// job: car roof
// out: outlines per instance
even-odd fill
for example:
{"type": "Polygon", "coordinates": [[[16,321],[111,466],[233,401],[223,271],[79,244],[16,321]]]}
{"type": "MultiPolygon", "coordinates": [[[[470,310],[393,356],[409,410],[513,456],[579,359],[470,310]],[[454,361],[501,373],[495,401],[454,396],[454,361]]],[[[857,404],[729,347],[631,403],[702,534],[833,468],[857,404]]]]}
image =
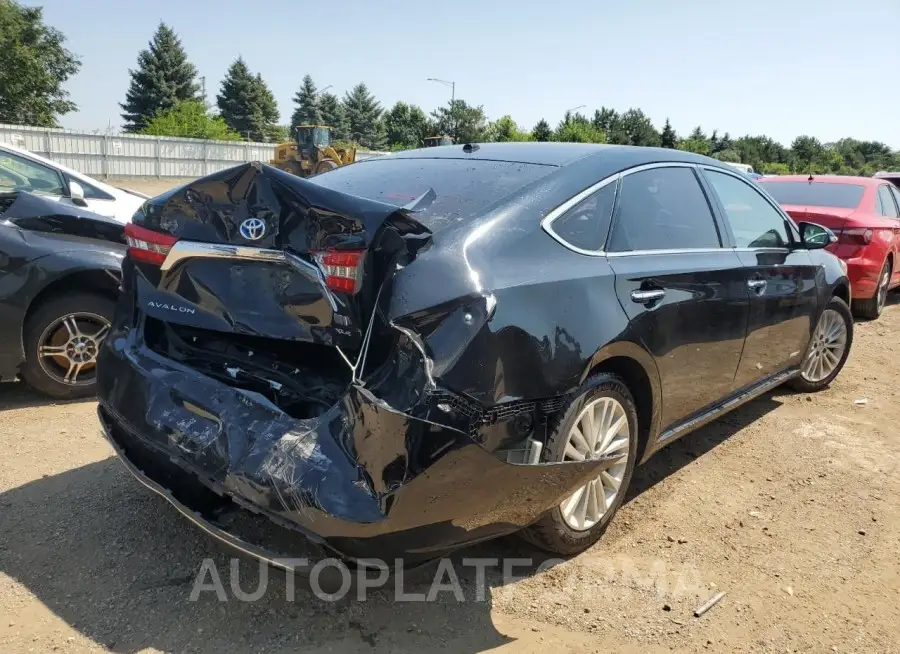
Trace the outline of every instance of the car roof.
{"type": "Polygon", "coordinates": [[[876,186],[882,184],[883,180],[875,178],[860,176],[828,175],[780,175],[771,178],[766,176],[761,181],[778,183],[785,182],[809,182],[816,183],[847,184],[869,186],[876,186]]]}
{"type": "Polygon", "coordinates": [[[102,181],[68,167],[56,161],[51,160],[26,149],[14,145],[7,142],[0,142],[0,150],[7,150],[18,155],[56,169],[73,177],[78,181],[82,181],[97,187],[103,191],[115,197],[119,197],[121,191],[102,181]]]}
{"type": "MultiPolygon", "coordinates": [[[[710,164],[725,167],[723,163],[705,156],[674,149],[601,144],[547,142],[504,142],[506,143],[459,144],[437,148],[423,148],[412,150],[398,151],[391,154],[391,159],[471,159],[558,166],[566,166],[588,158],[602,158],[606,164],[622,164],[622,168],[648,163],[667,161],[710,164]]],[[[364,160],[373,162],[378,159],[364,160]]]]}

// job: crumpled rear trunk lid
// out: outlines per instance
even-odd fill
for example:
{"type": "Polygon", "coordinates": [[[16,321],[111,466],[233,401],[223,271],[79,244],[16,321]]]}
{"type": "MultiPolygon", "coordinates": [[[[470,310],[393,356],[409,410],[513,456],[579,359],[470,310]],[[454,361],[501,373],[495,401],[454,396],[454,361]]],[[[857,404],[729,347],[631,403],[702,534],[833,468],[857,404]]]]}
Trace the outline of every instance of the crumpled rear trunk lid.
{"type": "Polygon", "coordinates": [[[205,177],[149,200],[135,217],[132,243],[143,244],[159,235],[168,241],[165,259],[159,266],[131,257],[132,290],[139,310],[154,319],[194,328],[246,336],[338,346],[352,352],[359,349],[380,289],[398,265],[406,265],[429,240],[429,231],[397,207],[327,189],[264,164],[251,162],[205,177]]]}

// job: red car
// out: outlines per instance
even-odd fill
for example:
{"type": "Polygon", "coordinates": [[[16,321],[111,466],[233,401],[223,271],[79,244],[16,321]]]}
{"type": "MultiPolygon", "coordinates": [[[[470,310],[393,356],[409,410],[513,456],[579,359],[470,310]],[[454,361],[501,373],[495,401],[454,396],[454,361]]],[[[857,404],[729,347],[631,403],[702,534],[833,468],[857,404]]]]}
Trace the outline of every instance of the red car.
{"type": "Polygon", "coordinates": [[[827,248],[847,263],[851,287],[853,312],[860,316],[871,319],[877,318],[885,306],[889,289],[900,286],[900,190],[885,179],[864,177],[821,175],[793,175],[761,178],[758,182],[794,219],[818,223],[830,228],[838,237],[838,241],[827,248]]]}

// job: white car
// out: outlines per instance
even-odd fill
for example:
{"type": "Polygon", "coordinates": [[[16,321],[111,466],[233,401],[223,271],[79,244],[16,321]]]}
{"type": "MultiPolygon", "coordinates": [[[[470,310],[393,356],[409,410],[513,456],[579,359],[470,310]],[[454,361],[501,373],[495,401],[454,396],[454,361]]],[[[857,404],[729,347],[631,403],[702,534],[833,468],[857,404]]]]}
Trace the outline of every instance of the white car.
{"type": "Polygon", "coordinates": [[[114,187],[28,151],[6,143],[0,143],[0,194],[21,191],[27,191],[57,200],[67,204],[84,207],[97,214],[110,217],[124,224],[130,222],[133,215],[148,197],[140,193],[114,187]]]}

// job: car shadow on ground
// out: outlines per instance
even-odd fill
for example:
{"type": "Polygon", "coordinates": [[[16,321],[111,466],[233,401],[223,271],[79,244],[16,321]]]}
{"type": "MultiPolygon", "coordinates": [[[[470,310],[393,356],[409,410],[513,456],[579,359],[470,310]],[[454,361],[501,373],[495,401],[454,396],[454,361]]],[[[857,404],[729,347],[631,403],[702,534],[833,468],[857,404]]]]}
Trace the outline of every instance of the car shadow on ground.
{"type": "MultiPolygon", "coordinates": [[[[231,557],[160,498],[138,484],[117,460],[112,458],[37,480],[0,494],[0,570],[23,585],[54,613],[86,636],[116,652],[136,652],[149,648],[164,651],[295,651],[370,651],[417,652],[438,647],[458,652],[479,652],[511,641],[496,629],[491,617],[492,590],[504,581],[491,574],[483,599],[477,602],[474,573],[460,572],[465,601],[459,602],[450,591],[438,593],[436,601],[396,601],[394,586],[368,593],[365,602],[356,601],[355,592],[333,603],[319,599],[298,579],[291,598],[284,574],[245,560],[236,563],[239,579],[230,573],[231,557]],[[211,561],[224,587],[226,601],[220,601],[213,590],[202,591],[196,601],[189,599],[205,560],[211,561]],[[237,600],[231,584],[248,594],[258,587],[261,576],[268,578],[264,594],[256,601],[237,600]]],[[[636,471],[630,499],[721,443],[744,426],[780,405],[768,395],[671,445],[636,471]]],[[[535,567],[548,559],[520,540],[508,537],[471,547],[453,557],[534,558],[535,567]]],[[[427,568],[407,579],[402,588],[408,594],[428,592],[436,571],[427,568]]],[[[212,587],[208,573],[203,579],[212,587]]]]}
{"type": "Polygon", "coordinates": [[[0,411],[36,407],[71,404],[94,401],[93,397],[71,400],[57,400],[46,396],[32,389],[21,381],[0,383],[0,411]]]}

